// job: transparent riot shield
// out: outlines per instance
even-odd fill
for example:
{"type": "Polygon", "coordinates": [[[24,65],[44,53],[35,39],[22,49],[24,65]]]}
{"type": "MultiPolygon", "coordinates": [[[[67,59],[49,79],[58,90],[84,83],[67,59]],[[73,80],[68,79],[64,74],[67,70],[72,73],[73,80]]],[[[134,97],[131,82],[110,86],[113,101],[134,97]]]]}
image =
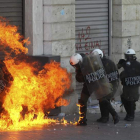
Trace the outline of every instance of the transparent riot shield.
{"type": "Polygon", "coordinates": [[[106,75],[108,79],[109,83],[113,84],[112,85],[112,90],[113,88],[111,95],[111,97],[115,97],[120,95],[122,93],[121,89],[121,85],[119,77],[119,72],[117,67],[115,63],[114,57],[112,56],[106,56],[108,57],[104,57],[102,60],[104,68],[106,72],[106,75]]]}
{"type": "Polygon", "coordinates": [[[83,58],[83,61],[84,62],[80,63],[81,70],[84,77],[85,81],[86,84],[92,99],[99,99],[104,97],[110,94],[111,92],[112,94],[112,86],[108,81],[105,70],[103,66],[103,64],[99,55],[97,54],[99,53],[93,53],[95,54],[88,55],[83,58]]]}

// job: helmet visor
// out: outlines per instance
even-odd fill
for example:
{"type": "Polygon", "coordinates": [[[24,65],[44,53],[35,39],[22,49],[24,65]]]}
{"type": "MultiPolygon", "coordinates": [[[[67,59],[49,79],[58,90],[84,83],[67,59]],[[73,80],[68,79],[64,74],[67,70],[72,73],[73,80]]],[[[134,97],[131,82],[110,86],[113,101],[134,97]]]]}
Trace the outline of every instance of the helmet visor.
{"type": "Polygon", "coordinates": [[[131,54],[123,54],[125,55],[125,59],[127,60],[131,60],[135,57],[134,56],[133,54],[129,55],[131,54]]]}

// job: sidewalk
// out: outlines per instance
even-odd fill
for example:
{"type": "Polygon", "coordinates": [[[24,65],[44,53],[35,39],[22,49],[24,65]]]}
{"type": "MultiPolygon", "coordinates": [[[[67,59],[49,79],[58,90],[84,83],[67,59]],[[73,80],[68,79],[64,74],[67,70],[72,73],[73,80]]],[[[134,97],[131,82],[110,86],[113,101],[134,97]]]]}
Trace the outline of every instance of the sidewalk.
{"type": "MultiPolygon", "coordinates": [[[[128,139],[139,140],[140,138],[140,113],[136,113],[135,121],[133,122],[127,122],[123,120],[125,113],[119,113],[119,115],[121,118],[120,122],[116,125],[114,125],[112,121],[112,117],[110,115],[110,121],[106,124],[101,124],[96,122],[96,119],[100,117],[100,114],[88,114],[87,116],[88,122],[87,120],[88,125],[87,126],[83,126],[63,125],[58,125],[44,126],[43,129],[39,130],[22,131],[16,132],[0,132],[0,140],[130,140],[128,139]]],[[[75,117],[77,121],[78,118],[78,115],[74,115],[68,115],[64,118],[69,121],[73,121],[75,117]]]]}

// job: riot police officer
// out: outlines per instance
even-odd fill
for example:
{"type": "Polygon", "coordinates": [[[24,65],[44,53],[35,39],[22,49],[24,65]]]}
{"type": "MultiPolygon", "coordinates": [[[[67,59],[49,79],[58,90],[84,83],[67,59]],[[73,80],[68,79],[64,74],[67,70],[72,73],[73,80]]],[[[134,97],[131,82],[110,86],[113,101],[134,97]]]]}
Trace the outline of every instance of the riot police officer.
{"type": "Polygon", "coordinates": [[[83,87],[82,89],[81,96],[78,102],[80,106],[80,115],[79,120],[77,125],[87,125],[86,121],[87,122],[86,116],[87,108],[87,102],[90,95],[89,93],[85,82],[84,79],[80,66],[79,62],[80,63],[82,63],[83,59],[83,58],[85,55],[86,54],[81,54],[77,53],[73,55],[72,55],[70,59],[70,63],[75,69],[76,74],[75,76],[76,80],[80,83],[83,83],[83,87]]]}
{"type": "Polygon", "coordinates": [[[93,52],[97,52],[100,56],[102,62],[105,70],[109,81],[111,82],[113,89],[112,93],[100,99],[99,100],[99,105],[101,114],[101,118],[97,119],[97,122],[106,123],[109,121],[109,112],[112,116],[114,121],[114,125],[115,124],[119,122],[119,117],[117,113],[113,107],[112,106],[110,102],[111,98],[113,98],[114,95],[117,89],[119,82],[119,74],[117,70],[116,71],[116,66],[114,62],[110,60],[106,57],[104,56],[102,51],[100,49],[97,49],[93,50],[93,52]],[[114,80],[109,80],[109,76],[108,75],[111,75],[112,71],[114,74],[113,73],[114,77],[114,80]]]}
{"type": "MultiPolygon", "coordinates": [[[[81,91],[81,96],[79,100],[80,108],[80,118],[78,124],[79,125],[87,125],[86,120],[87,122],[86,116],[87,106],[87,102],[90,95],[89,91],[86,84],[80,67],[80,63],[86,63],[84,62],[83,62],[85,55],[83,54],[75,54],[73,55],[72,55],[70,59],[70,63],[76,70],[76,80],[81,83],[85,83],[83,85],[82,93],[81,91]]],[[[101,112],[101,118],[97,120],[98,122],[107,123],[109,119],[109,113],[111,113],[113,117],[114,123],[115,124],[119,122],[119,118],[117,114],[113,108],[110,103],[110,97],[107,98],[103,97],[105,98],[101,98],[99,101],[101,112]]],[[[106,64],[108,68],[112,67],[113,66],[107,64],[110,64],[108,59],[107,61],[107,58],[103,58],[103,54],[101,50],[97,49],[99,50],[95,49],[97,50],[93,50],[96,51],[100,55],[103,62],[106,67],[106,64]]],[[[93,82],[93,87],[96,87],[96,81],[94,84],[93,82]],[[95,83],[95,86],[94,85],[95,83]]]]}
{"type": "Polygon", "coordinates": [[[140,64],[136,59],[136,54],[134,50],[132,49],[128,49],[125,53],[125,60],[123,59],[120,60],[118,64],[118,68],[124,67],[122,68],[124,69],[120,74],[120,76],[121,82],[123,86],[123,92],[121,96],[121,100],[123,104],[126,111],[126,118],[125,116],[124,120],[129,121],[133,121],[135,116],[136,102],[139,98],[139,94],[140,76],[140,64]]]}

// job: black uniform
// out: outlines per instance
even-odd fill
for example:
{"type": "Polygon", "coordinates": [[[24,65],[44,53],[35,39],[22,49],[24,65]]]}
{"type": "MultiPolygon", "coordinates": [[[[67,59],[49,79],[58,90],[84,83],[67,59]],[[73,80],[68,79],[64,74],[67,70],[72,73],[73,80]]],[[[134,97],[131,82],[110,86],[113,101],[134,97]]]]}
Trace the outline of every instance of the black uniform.
{"type": "Polygon", "coordinates": [[[3,111],[4,113],[4,108],[2,106],[4,102],[4,97],[5,99],[6,92],[8,92],[8,90],[12,83],[13,79],[12,75],[10,73],[7,68],[5,64],[1,59],[0,62],[0,81],[2,81],[1,85],[0,86],[1,87],[0,94],[0,115],[3,111]],[[3,86],[4,83],[4,88],[3,86]]]}
{"type": "Polygon", "coordinates": [[[133,59],[128,61],[127,60],[122,63],[122,67],[125,69],[121,72],[120,76],[121,82],[123,86],[123,92],[121,96],[121,99],[125,109],[127,113],[125,119],[125,120],[129,121],[133,121],[134,119],[135,110],[136,106],[135,102],[138,101],[139,97],[139,93],[140,77],[140,63],[135,60],[137,59],[133,59]]]}
{"type": "MultiPolygon", "coordinates": [[[[89,92],[84,79],[81,69],[79,63],[76,65],[75,64],[76,72],[76,77],[75,75],[76,80],[80,83],[83,83],[83,88],[82,89],[81,96],[78,102],[79,102],[80,106],[80,114],[81,112],[80,117],[79,124],[82,125],[86,125],[86,121],[87,121],[86,117],[87,107],[87,103],[88,99],[90,96],[89,92]]],[[[84,59],[85,54],[80,54],[84,59]]]]}
{"type": "Polygon", "coordinates": [[[108,78],[112,85],[113,90],[112,93],[101,99],[99,99],[99,103],[101,114],[101,118],[96,121],[105,123],[108,122],[109,118],[109,112],[112,116],[114,121],[114,125],[115,124],[119,122],[119,118],[115,110],[112,106],[110,102],[110,100],[114,95],[115,91],[116,92],[119,82],[118,71],[117,72],[116,67],[114,63],[115,62],[113,62],[105,57],[104,57],[101,59],[106,72],[108,78]],[[113,72],[114,77],[112,78],[115,78],[111,80],[109,77],[109,74],[110,76],[113,72]]]}
{"type": "MultiPolygon", "coordinates": [[[[81,83],[83,82],[84,84],[83,83],[83,88],[81,94],[81,98],[79,99],[80,109],[80,114],[81,112],[80,116],[81,118],[79,123],[85,125],[86,125],[86,119],[87,103],[88,99],[90,96],[89,92],[87,87],[81,70],[79,65],[77,65],[76,68],[76,80],[81,83]]],[[[114,123],[116,123],[120,120],[118,120],[118,116],[111,104],[110,101],[111,97],[112,99],[113,94],[111,94],[99,100],[100,109],[101,111],[101,116],[102,116],[99,120],[98,118],[98,122],[102,122],[104,123],[108,121],[109,117],[109,114],[110,112],[113,117],[114,121],[114,123]]],[[[102,62],[107,73],[108,74],[109,74],[114,71],[115,67],[115,64],[111,61],[108,59],[104,57],[102,60],[102,62]]],[[[113,90],[117,86],[115,81],[113,85],[114,86],[113,90]]],[[[83,53],[82,55],[81,53],[82,57],[84,57],[83,53]]]]}

